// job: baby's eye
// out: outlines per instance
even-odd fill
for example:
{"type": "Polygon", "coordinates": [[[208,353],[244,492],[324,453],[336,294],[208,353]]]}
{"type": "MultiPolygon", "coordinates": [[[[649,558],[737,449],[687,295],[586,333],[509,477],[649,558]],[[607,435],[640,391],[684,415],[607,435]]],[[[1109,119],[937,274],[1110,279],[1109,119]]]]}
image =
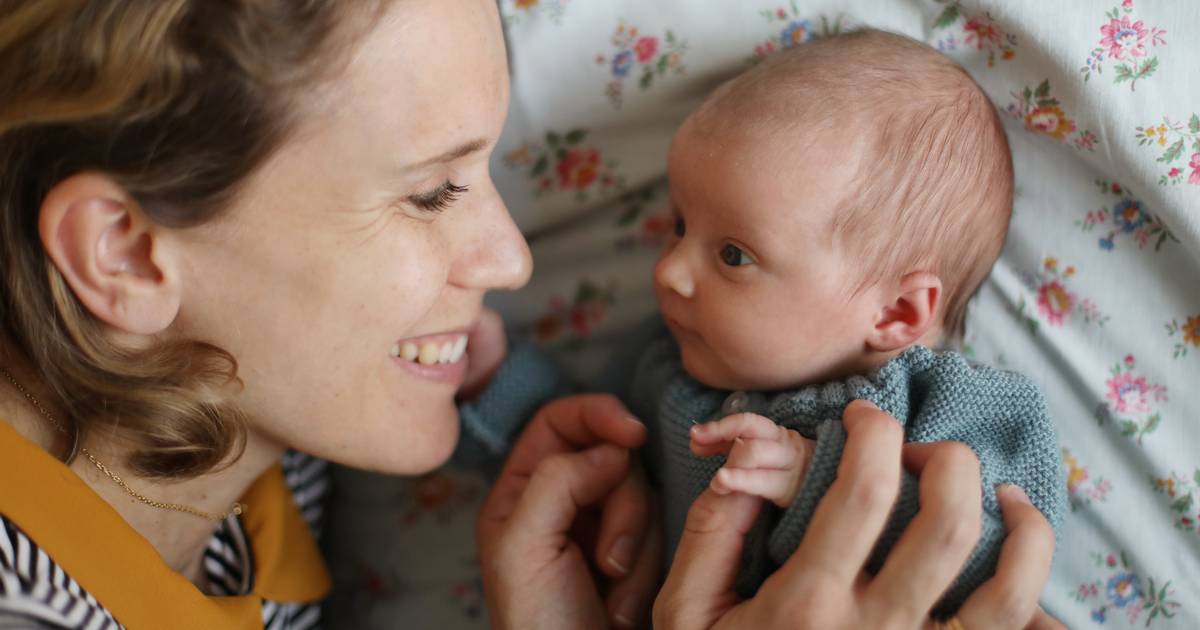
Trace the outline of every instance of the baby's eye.
{"type": "Polygon", "coordinates": [[[733,267],[748,265],[754,263],[753,259],[740,248],[732,244],[726,244],[721,250],[720,255],[723,262],[727,265],[733,267]]]}
{"type": "Polygon", "coordinates": [[[685,223],[683,217],[680,215],[676,215],[674,225],[674,232],[675,236],[680,237],[684,236],[686,229],[685,223]]]}

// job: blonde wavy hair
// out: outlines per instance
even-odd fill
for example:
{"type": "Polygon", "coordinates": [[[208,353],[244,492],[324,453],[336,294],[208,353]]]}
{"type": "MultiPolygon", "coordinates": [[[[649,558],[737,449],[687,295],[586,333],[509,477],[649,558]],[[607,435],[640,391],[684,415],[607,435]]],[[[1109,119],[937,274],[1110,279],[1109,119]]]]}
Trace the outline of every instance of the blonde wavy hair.
{"type": "Polygon", "coordinates": [[[158,478],[185,478],[203,474],[238,458],[245,443],[245,417],[232,401],[240,385],[235,357],[222,349],[201,341],[162,339],[145,350],[116,345],[76,297],[42,247],[37,222],[43,198],[59,181],[84,171],[103,173],[123,187],[155,221],[170,227],[188,227],[211,221],[227,209],[247,180],[282,143],[296,120],[298,95],[334,72],[351,37],[343,31],[348,7],[354,7],[355,25],[369,25],[367,2],[338,0],[0,0],[0,217],[0,338],[38,371],[81,436],[102,426],[117,426],[134,447],[126,463],[135,473],[158,478]]]}

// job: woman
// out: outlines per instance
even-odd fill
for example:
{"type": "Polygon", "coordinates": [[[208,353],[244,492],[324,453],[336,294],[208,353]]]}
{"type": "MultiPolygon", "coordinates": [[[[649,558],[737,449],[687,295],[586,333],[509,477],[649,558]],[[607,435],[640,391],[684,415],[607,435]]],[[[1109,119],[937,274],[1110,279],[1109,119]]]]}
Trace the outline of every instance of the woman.
{"type": "MultiPolygon", "coordinates": [[[[397,474],[424,472],[446,461],[458,438],[454,394],[485,379],[500,339],[481,316],[484,291],[522,286],[530,272],[529,253],[490,181],[486,166],[507,106],[507,71],[496,8],[486,0],[344,2],[304,0],[126,2],[33,0],[7,4],[0,21],[0,275],[3,279],[0,340],[0,478],[10,481],[0,493],[0,618],[20,627],[312,627],[329,582],[308,528],[319,519],[319,463],[284,452],[294,448],[325,460],[397,474]],[[428,357],[410,362],[399,349],[410,343],[428,357]],[[462,339],[470,335],[474,348],[464,360],[462,339]]],[[[541,411],[523,436],[480,522],[488,593],[498,625],[529,627],[551,609],[570,611],[561,621],[634,622],[651,605],[656,563],[643,486],[626,464],[643,433],[612,400],[579,396],[541,411]],[[625,561],[595,582],[567,534],[580,503],[603,506],[596,555],[625,561]],[[530,589],[549,563],[564,577],[543,590],[530,589]],[[588,493],[574,487],[580,465],[590,465],[588,493]]],[[[679,585],[673,580],[667,591],[675,600],[712,601],[728,588],[722,581],[679,585]]],[[[1004,598],[983,599],[983,619],[1004,619],[1004,598]]],[[[700,551],[681,553],[676,565],[713,561],[700,551]]],[[[1044,584],[1040,564],[1013,572],[1044,584]]],[[[724,504],[708,511],[736,516],[753,510],[724,504]]],[[[691,624],[664,607],[660,624],[691,624]]],[[[750,603],[765,608],[779,598],[766,592],[750,603]]],[[[801,584],[796,571],[779,575],[781,584],[801,584]]],[[[899,458],[898,445],[874,446],[899,458]]]]}

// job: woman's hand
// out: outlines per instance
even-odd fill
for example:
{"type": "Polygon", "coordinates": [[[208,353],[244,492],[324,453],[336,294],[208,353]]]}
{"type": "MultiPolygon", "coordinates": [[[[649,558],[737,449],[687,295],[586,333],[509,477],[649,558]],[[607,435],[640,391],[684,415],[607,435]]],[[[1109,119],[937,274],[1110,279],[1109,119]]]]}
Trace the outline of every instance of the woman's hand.
{"type": "Polygon", "coordinates": [[[646,618],[659,577],[661,538],[648,488],[638,470],[630,465],[630,451],[645,442],[645,429],[614,397],[602,395],[580,395],[554,401],[541,409],[522,434],[485,503],[476,525],[486,594],[493,628],[534,628],[634,626],[646,618]],[[594,538],[594,566],[602,575],[595,576],[588,559],[594,538]]]}
{"type": "MultiPolygon", "coordinates": [[[[684,533],[670,573],[654,607],[655,628],[678,630],[697,628],[916,628],[931,625],[927,614],[963,566],[978,537],[981,514],[980,470],[973,451],[959,443],[915,444],[903,447],[903,464],[920,477],[921,510],[895,546],[877,575],[871,577],[862,570],[896,499],[900,480],[903,435],[899,424],[869,403],[855,402],[843,414],[848,438],[836,480],[820,504],[800,546],[790,559],[763,584],[754,598],[741,603],[733,592],[744,536],[756,519],[762,499],[742,494],[719,495],[708,489],[689,509],[684,533]]],[[[1062,627],[1039,610],[1036,603],[1047,578],[1055,539],[1050,525],[1017,488],[1005,488],[999,495],[1009,536],[1003,546],[997,573],[968,599],[956,617],[966,629],[1062,627]]]]}

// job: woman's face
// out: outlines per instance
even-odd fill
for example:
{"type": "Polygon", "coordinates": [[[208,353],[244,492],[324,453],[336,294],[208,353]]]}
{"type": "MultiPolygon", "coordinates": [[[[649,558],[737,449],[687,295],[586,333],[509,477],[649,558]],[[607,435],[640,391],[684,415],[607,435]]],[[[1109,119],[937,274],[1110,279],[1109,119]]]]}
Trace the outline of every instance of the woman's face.
{"type": "Polygon", "coordinates": [[[236,356],[245,388],[240,400],[252,419],[252,435],[349,465],[395,473],[425,472],[445,461],[458,439],[458,423],[454,399],[466,360],[431,367],[393,356],[395,347],[453,346],[477,319],[486,290],[523,286],[532,270],[529,251],[489,178],[488,157],[500,133],[509,100],[506,56],[495,3],[485,0],[399,1],[392,2],[379,22],[355,44],[348,67],[312,96],[295,134],[251,181],[230,212],[218,221],[180,233],[184,251],[183,304],[175,333],[213,342],[236,356]]]}

